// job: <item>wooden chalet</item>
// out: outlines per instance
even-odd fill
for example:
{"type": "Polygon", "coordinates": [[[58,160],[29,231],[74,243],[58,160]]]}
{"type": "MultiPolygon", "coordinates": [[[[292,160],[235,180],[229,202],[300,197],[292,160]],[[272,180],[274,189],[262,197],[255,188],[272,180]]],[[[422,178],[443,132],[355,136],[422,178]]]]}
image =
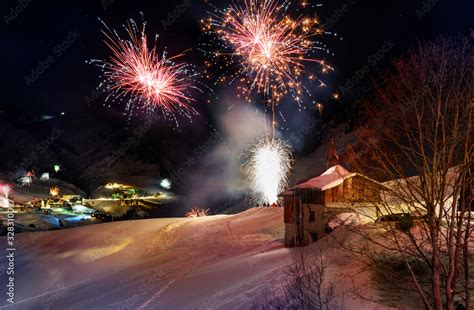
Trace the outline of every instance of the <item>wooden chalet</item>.
{"type": "Polygon", "coordinates": [[[284,201],[285,245],[289,247],[298,246],[305,246],[326,234],[328,220],[340,213],[351,212],[357,212],[364,213],[368,216],[375,218],[380,215],[376,205],[380,198],[380,191],[384,186],[378,182],[358,173],[351,173],[338,164],[330,168],[321,175],[306,181],[280,194],[280,199],[284,201]]]}

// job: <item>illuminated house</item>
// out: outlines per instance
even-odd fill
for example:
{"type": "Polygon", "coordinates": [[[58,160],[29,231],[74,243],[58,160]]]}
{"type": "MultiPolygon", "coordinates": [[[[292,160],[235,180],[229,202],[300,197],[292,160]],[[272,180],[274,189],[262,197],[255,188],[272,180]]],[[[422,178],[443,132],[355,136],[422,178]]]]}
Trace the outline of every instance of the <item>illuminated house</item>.
{"type": "Polygon", "coordinates": [[[283,199],[284,209],[285,235],[285,245],[289,247],[298,246],[305,246],[326,234],[328,220],[340,213],[351,212],[357,212],[375,218],[380,215],[376,204],[380,197],[380,192],[384,185],[361,174],[349,172],[339,165],[335,165],[319,176],[308,180],[278,195],[283,199]]]}

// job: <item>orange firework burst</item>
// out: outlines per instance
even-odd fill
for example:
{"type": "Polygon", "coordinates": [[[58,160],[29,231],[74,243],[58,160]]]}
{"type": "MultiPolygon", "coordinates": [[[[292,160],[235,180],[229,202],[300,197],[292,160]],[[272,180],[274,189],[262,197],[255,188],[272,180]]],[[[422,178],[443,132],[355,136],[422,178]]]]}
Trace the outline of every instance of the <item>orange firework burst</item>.
{"type": "Polygon", "coordinates": [[[189,211],[184,215],[187,217],[193,218],[198,217],[203,217],[208,216],[209,210],[210,209],[202,209],[198,207],[195,206],[189,211]]]}
{"type": "MultiPolygon", "coordinates": [[[[327,50],[315,42],[313,37],[324,32],[320,27],[317,18],[301,16],[294,19],[287,14],[289,2],[280,3],[276,0],[245,0],[242,5],[232,5],[223,11],[218,10],[207,19],[202,21],[204,30],[215,34],[220,41],[217,52],[210,53],[216,63],[222,57],[229,66],[237,64],[239,68],[238,75],[229,79],[236,79],[245,84],[238,87],[247,99],[253,90],[267,98],[271,102],[277,102],[284,96],[290,93],[298,103],[302,100],[302,96],[305,91],[310,93],[303,85],[301,79],[304,75],[310,80],[318,80],[321,86],[325,85],[320,79],[306,70],[305,63],[311,62],[319,65],[323,73],[333,69],[323,61],[312,57],[313,52],[318,49],[327,50]]],[[[220,81],[225,81],[229,77],[222,77],[220,81]]]]}
{"type": "Polygon", "coordinates": [[[172,57],[167,57],[167,53],[163,52],[160,58],[156,48],[156,36],[154,46],[149,48],[145,31],[145,22],[140,30],[134,20],[130,20],[125,27],[129,39],[121,39],[115,30],[111,30],[103,23],[106,29],[101,32],[105,35],[105,43],[113,53],[107,61],[97,60],[90,61],[101,68],[102,72],[101,76],[103,80],[99,87],[108,93],[106,100],[126,102],[127,111],[138,107],[148,111],[158,109],[162,111],[166,116],[173,115],[176,111],[189,117],[198,113],[188,104],[195,100],[189,94],[191,89],[198,89],[195,85],[200,75],[191,64],[174,62],[184,54],[180,54],[172,57]]]}
{"type": "Polygon", "coordinates": [[[50,195],[54,197],[58,196],[60,192],[60,191],[59,187],[51,187],[50,190],[50,195]]]}

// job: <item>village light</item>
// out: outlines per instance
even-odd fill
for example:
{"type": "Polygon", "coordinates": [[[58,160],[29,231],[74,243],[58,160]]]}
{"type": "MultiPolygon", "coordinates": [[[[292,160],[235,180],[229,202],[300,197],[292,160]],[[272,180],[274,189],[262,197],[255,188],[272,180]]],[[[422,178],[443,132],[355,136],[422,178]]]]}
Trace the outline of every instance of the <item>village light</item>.
{"type": "Polygon", "coordinates": [[[61,168],[59,164],[55,164],[53,167],[55,172],[57,173],[58,172],[62,169],[61,168]]]}
{"type": "Polygon", "coordinates": [[[117,189],[124,190],[132,188],[130,187],[132,186],[128,185],[117,183],[107,183],[105,186],[105,188],[110,190],[117,189]]]}
{"type": "Polygon", "coordinates": [[[9,206],[9,202],[8,198],[4,197],[0,197],[0,207],[4,208],[8,208],[9,206]]]}
{"type": "Polygon", "coordinates": [[[170,180],[165,178],[166,179],[163,179],[160,183],[160,185],[161,187],[169,190],[171,187],[171,182],[170,180]]]}
{"type": "Polygon", "coordinates": [[[43,173],[40,178],[41,181],[47,181],[51,178],[50,177],[49,173],[43,173]]]}
{"type": "Polygon", "coordinates": [[[4,195],[4,196],[8,198],[9,193],[11,189],[9,185],[8,184],[4,184],[3,186],[2,184],[1,190],[4,195]]]}
{"type": "Polygon", "coordinates": [[[115,183],[107,183],[105,186],[106,189],[117,189],[121,187],[121,184],[115,183]]]}

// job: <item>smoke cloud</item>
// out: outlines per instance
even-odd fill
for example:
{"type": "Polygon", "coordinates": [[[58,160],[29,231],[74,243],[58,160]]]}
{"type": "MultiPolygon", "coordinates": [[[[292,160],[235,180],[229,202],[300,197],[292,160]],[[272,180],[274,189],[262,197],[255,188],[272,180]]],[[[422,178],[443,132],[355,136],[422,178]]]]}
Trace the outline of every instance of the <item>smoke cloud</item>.
{"type": "Polygon", "coordinates": [[[263,112],[252,105],[236,101],[232,99],[225,99],[218,105],[222,108],[216,111],[216,120],[218,133],[221,137],[208,153],[204,155],[191,171],[187,173],[184,184],[187,189],[186,197],[190,208],[195,204],[202,208],[221,209],[225,207],[230,207],[246,195],[247,191],[242,180],[245,178],[241,169],[243,159],[242,155],[257,138],[265,134],[266,130],[270,125],[270,120],[266,118],[263,112]]]}

